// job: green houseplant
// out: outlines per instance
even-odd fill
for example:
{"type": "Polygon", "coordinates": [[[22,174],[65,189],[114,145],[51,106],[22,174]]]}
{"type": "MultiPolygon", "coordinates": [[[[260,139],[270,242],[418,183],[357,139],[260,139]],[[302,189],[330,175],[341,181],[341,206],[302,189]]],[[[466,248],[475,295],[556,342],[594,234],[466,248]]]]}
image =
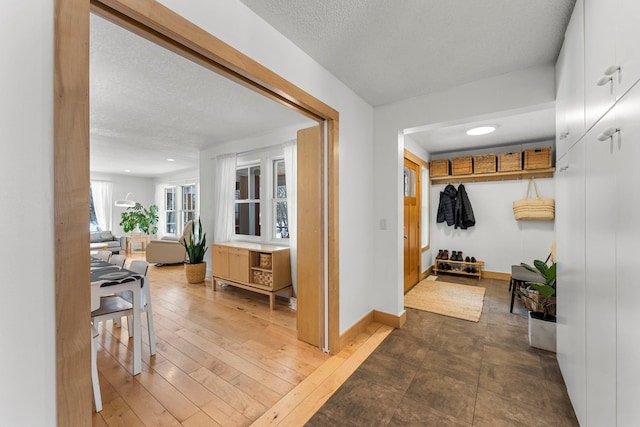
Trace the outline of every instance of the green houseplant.
{"type": "Polygon", "coordinates": [[[555,352],[556,346],[556,262],[549,266],[544,261],[538,260],[534,260],[534,268],[524,262],[520,265],[526,269],[540,274],[545,282],[527,282],[527,287],[523,290],[517,290],[519,295],[529,302],[527,305],[529,309],[529,344],[533,347],[555,352]]]}
{"type": "Polygon", "coordinates": [[[126,211],[121,214],[121,221],[119,225],[123,227],[124,232],[131,232],[138,229],[145,234],[156,234],[158,230],[157,226],[158,220],[158,209],[157,205],[153,204],[147,209],[143,207],[140,203],[136,203],[135,206],[127,208],[126,211]]]}
{"type": "Polygon", "coordinates": [[[197,227],[195,221],[191,221],[191,234],[190,238],[183,240],[182,243],[186,250],[187,260],[185,264],[185,273],[188,283],[200,283],[204,282],[206,271],[206,264],[204,261],[204,256],[207,250],[206,241],[206,232],[203,232],[200,219],[198,218],[197,227]]]}

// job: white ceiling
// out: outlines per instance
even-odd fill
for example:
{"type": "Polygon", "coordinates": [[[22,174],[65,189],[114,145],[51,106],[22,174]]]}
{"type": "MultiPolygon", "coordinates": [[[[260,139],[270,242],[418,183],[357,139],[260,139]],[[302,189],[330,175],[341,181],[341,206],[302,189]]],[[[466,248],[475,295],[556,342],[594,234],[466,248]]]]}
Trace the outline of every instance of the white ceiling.
{"type": "Polygon", "coordinates": [[[199,151],[217,144],[266,133],[273,130],[291,126],[307,127],[314,123],[307,118],[280,104],[266,98],[190,61],[92,14],[91,19],[90,68],[90,134],[91,142],[90,159],[92,172],[130,174],[134,176],[153,177],[182,170],[198,168],[199,151]]]}
{"type": "MultiPolygon", "coordinates": [[[[374,2],[363,0],[240,0],[375,107],[381,105],[445,89],[484,78],[543,64],[553,64],[557,57],[575,0],[378,0],[374,2]]],[[[128,169],[132,175],[151,176],[197,167],[198,151],[219,143],[260,134],[285,126],[308,125],[309,120],[282,106],[93,15],[91,25],[91,171],[122,173],[128,169]]],[[[552,104],[541,109],[490,119],[499,128],[494,134],[470,140],[463,132],[479,121],[475,118],[462,118],[455,123],[429,124],[411,131],[411,138],[433,153],[502,145],[553,138],[555,126],[552,104]]]]}

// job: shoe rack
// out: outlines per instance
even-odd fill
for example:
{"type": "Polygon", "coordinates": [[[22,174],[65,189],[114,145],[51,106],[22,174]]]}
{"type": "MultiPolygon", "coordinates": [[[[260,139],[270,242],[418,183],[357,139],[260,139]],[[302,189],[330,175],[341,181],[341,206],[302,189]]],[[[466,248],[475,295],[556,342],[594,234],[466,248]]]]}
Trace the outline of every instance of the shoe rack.
{"type": "Polygon", "coordinates": [[[476,277],[480,280],[482,276],[482,272],[485,262],[476,260],[475,262],[467,261],[457,261],[446,259],[436,259],[434,265],[434,271],[436,274],[443,273],[448,273],[476,277]]]}

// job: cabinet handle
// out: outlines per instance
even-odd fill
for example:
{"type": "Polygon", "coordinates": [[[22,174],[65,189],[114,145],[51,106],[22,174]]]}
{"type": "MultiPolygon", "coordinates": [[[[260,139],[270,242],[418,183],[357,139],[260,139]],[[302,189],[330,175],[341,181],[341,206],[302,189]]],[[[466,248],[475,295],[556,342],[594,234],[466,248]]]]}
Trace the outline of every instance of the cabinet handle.
{"type": "Polygon", "coordinates": [[[612,81],[614,77],[610,76],[603,76],[597,81],[597,85],[599,86],[603,86],[612,81]]]}
{"type": "Polygon", "coordinates": [[[600,141],[606,141],[613,137],[614,134],[620,131],[620,129],[619,128],[615,128],[611,127],[613,128],[608,128],[603,131],[598,137],[597,139],[600,141]]]}
{"type": "Polygon", "coordinates": [[[612,65],[605,69],[604,74],[607,76],[611,76],[615,73],[621,69],[621,67],[617,65],[612,65]]]}

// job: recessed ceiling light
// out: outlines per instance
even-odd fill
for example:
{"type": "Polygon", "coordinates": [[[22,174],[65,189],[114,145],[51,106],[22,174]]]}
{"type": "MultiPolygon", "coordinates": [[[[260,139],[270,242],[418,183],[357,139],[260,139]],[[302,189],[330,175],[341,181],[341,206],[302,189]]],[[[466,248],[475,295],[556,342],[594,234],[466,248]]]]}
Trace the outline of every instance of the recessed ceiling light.
{"type": "Polygon", "coordinates": [[[172,162],[174,162],[176,160],[172,158],[168,158],[167,161],[172,162]]]}
{"type": "Polygon", "coordinates": [[[480,126],[482,127],[478,127],[470,129],[465,134],[470,135],[475,136],[488,134],[493,132],[497,129],[496,128],[495,126],[480,126]]]}

